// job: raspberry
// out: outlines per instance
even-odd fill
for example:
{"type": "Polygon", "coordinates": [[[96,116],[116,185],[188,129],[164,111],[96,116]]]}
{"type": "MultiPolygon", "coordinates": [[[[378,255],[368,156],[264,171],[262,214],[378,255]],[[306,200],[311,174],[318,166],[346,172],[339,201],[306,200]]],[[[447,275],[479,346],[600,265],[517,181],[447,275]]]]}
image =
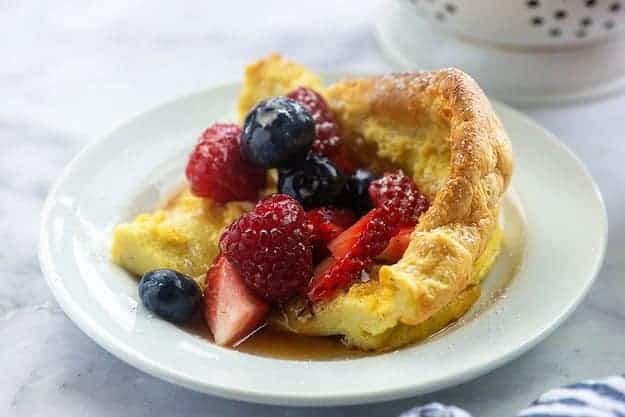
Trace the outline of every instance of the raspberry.
{"type": "Polygon", "coordinates": [[[226,229],[220,240],[221,251],[235,267],[248,286],[264,299],[275,304],[284,303],[296,295],[304,293],[312,275],[312,256],[311,233],[312,228],[301,205],[294,198],[281,194],[276,194],[258,203],[251,212],[245,214],[226,229]]]}
{"type": "Polygon", "coordinates": [[[429,204],[426,198],[421,194],[413,180],[409,177],[404,175],[402,171],[398,171],[394,173],[388,173],[378,180],[372,181],[369,187],[369,194],[372,202],[375,207],[384,207],[388,212],[387,221],[390,223],[399,227],[409,227],[417,224],[420,216],[429,208],[429,204]]]}
{"type": "Polygon", "coordinates": [[[287,96],[303,105],[310,114],[315,122],[316,138],[312,146],[312,152],[324,156],[330,157],[338,152],[341,142],[339,127],[334,116],[329,110],[323,97],[313,90],[305,87],[300,87],[287,94],[287,96]]]}
{"type": "Polygon", "coordinates": [[[189,158],[186,170],[186,175],[190,183],[192,193],[198,196],[210,198],[219,203],[224,203],[235,200],[256,200],[259,192],[265,185],[265,173],[263,169],[252,166],[243,159],[240,152],[239,141],[241,130],[236,124],[214,124],[202,133],[199,141],[189,158]]]}

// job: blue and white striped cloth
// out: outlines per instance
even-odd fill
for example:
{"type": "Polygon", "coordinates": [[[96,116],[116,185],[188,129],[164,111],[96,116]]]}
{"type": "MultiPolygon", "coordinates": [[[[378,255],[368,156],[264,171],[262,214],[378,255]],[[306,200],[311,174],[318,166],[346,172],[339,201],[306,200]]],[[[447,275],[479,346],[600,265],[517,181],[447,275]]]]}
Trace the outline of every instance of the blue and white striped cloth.
{"type": "Polygon", "coordinates": [[[526,409],[519,412],[518,417],[604,417],[625,417],[625,376],[615,376],[601,380],[591,380],[548,391],[540,397],[526,409]]]}
{"type": "MultiPolygon", "coordinates": [[[[551,390],[542,395],[527,408],[518,413],[516,417],[625,417],[625,376],[614,376],[600,380],[590,380],[551,390]]],[[[401,414],[400,417],[472,417],[469,413],[454,406],[447,406],[437,403],[433,403],[415,408],[401,414]]]]}
{"type": "Polygon", "coordinates": [[[438,403],[432,403],[411,409],[401,414],[400,417],[472,417],[469,413],[462,409],[452,406],[448,406],[438,403]]]}

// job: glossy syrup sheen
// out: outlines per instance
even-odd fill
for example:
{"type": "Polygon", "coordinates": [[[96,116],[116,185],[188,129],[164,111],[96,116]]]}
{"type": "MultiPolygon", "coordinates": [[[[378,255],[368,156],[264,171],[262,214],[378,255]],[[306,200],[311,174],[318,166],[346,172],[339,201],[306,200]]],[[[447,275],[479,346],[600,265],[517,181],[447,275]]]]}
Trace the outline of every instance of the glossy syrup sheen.
{"type": "Polygon", "coordinates": [[[299,360],[316,360],[320,361],[335,360],[341,360],[364,357],[374,355],[376,352],[370,352],[354,349],[350,349],[341,343],[340,338],[327,336],[323,337],[315,336],[305,336],[276,329],[269,327],[262,329],[239,345],[234,349],[245,353],[282,359],[299,360]]]}
{"type": "MultiPolygon", "coordinates": [[[[281,359],[309,361],[313,360],[322,361],[351,359],[374,355],[374,352],[368,352],[349,348],[342,344],[339,337],[332,337],[306,336],[288,332],[273,327],[267,326],[258,330],[233,348],[240,352],[256,355],[281,359]]],[[[188,327],[190,331],[213,342],[212,336],[202,317],[196,317],[188,327]]]]}

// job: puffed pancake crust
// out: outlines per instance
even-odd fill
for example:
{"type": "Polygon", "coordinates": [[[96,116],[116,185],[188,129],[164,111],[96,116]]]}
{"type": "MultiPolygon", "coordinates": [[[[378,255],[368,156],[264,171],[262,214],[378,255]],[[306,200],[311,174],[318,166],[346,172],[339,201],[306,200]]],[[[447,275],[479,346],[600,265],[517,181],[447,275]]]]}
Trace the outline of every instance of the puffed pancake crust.
{"type": "Polygon", "coordinates": [[[310,313],[302,314],[303,306],[295,302],[278,321],[291,330],[307,334],[342,334],[347,344],[364,349],[390,349],[427,336],[464,314],[479,296],[479,282],[494,261],[503,239],[497,225],[501,197],[509,184],[513,169],[513,158],[509,139],[483,91],[471,77],[457,69],[407,73],[342,81],[324,90],[320,88],[319,77],[275,54],[248,66],[239,109],[242,116],[248,109],[248,105],[268,96],[282,94],[306,80],[311,80],[311,87],[320,89],[341,125],[347,148],[359,164],[381,172],[400,168],[410,175],[432,203],[411,236],[411,242],[402,259],[394,265],[381,266],[368,282],[357,283],[328,302],[315,305],[310,313]]]}

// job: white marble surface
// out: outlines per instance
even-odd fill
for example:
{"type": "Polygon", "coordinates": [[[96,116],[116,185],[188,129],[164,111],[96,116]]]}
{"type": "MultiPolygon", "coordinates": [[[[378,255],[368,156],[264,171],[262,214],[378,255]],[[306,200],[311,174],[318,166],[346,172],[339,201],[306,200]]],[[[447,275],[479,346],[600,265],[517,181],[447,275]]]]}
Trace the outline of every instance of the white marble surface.
{"type": "Polygon", "coordinates": [[[610,235],[606,262],[595,286],[579,310],[552,336],[519,359],[475,381],[424,397],[368,406],[325,409],[305,409],[258,406],[214,398],[179,388],[141,373],[113,357],[84,336],[61,312],[43,282],[36,257],[39,212],[49,185],[81,147],[129,117],[161,101],[226,80],[238,80],[243,64],[274,49],[323,71],[388,71],[373,42],[370,23],[380,2],[344,1],[291,2],[283,1],[244,2],[88,1],[43,2],[0,0],[0,98],[0,272],[0,416],[186,416],[394,416],[407,407],[432,400],[461,405],[481,417],[509,417],[547,388],[589,377],[598,377],[625,371],[625,143],[624,138],[625,96],[561,109],[534,109],[527,112],[562,138],[585,162],[601,187],[609,211],[610,235]]]}

